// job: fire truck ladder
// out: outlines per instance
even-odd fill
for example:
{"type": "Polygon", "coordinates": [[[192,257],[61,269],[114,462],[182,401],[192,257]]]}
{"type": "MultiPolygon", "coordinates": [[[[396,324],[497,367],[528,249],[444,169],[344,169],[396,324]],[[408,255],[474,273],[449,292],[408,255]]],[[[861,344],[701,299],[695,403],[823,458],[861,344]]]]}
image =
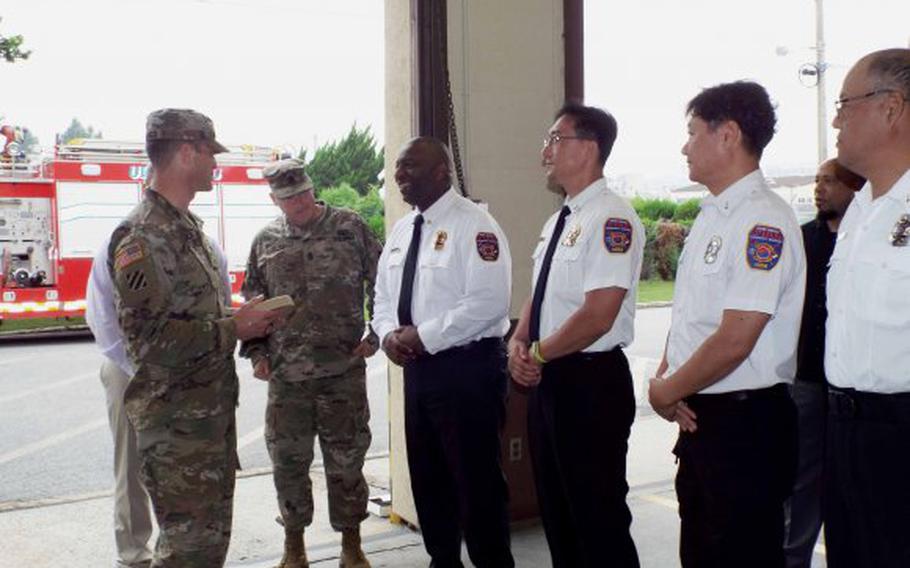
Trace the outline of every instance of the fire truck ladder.
{"type": "MultiPolygon", "coordinates": [[[[85,139],[57,146],[57,159],[61,161],[84,162],[98,161],[131,163],[148,160],[143,143],[105,140],[101,139],[85,139]]],[[[276,159],[276,150],[267,147],[248,145],[228,146],[228,152],[216,155],[216,159],[219,165],[264,165],[276,159]]]]}

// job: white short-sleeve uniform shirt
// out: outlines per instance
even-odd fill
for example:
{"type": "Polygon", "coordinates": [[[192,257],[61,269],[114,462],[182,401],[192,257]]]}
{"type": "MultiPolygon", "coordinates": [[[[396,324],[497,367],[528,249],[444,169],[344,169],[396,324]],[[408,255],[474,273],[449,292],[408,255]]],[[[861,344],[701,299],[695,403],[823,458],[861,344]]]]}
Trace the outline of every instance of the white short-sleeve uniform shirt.
{"type": "MultiPolygon", "coordinates": [[[[608,189],[604,179],[600,178],[573,198],[567,198],[564,204],[571,209],[554,253],[540,316],[540,337],[545,338],[555,332],[584,303],[585,293],[602,288],[617,287],[627,290],[623,303],[611,329],[583,351],[588,352],[608,351],[618,346],[625,347],[633,342],[636,295],[641,269],[645,236],[643,226],[633,208],[623,199],[608,189]]],[[[536,286],[541,267],[559,212],[555,212],[545,223],[533,255],[534,263],[533,285],[536,286]]]]}
{"type": "Polygon", "coordinates": [[[910,169],[886,193],[873,201],[869,184],[856,195],[840,224],[828,275],[825,369],[829,382],[835,386],[879,393],[910,392],[910,169]]]}
{"type": "Polygon", "coordinates": [[[719,327],[725,310],[755,311],[771,315],[770,319],[749,356],[727,376],[701,391],[706,394],[765,388],[781,382],[792,382],[796,368],[796,353],[805,287],[805,257],[801,231],[791,207],[769,189],[760,170],[755,170],[730,186],[717,196],[710,195],[702,201],[700,211],[685,242],[678,264],[671,324],[667,344],[668,376],[680,368],[719,327]]]}

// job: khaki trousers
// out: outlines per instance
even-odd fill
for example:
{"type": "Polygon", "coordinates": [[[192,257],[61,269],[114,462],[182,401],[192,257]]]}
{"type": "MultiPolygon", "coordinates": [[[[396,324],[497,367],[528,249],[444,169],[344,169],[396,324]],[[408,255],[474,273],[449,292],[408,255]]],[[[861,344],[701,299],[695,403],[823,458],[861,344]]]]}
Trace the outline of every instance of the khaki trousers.
{"type": "Polygon", "coordinates": [[[127,417],[123,403],[124,393],[130,378],[111,360],[106,358],[100,373],[101,381],[105,389],[108,413],[114,448],[114,531],[116,550],[115,568],[130,568],[150,562],[153,553],[148,545],[152,532],[151,510],[148,496],[139,476],[139,464],[135,432],[127,417]]]}

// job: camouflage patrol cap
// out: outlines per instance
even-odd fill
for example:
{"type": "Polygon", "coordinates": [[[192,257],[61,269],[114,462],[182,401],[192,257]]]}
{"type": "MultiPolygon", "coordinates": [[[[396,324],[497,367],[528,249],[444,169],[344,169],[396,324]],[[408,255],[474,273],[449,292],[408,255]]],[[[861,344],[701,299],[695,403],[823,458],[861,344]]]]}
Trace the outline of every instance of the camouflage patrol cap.
{"type": "Polygon", "coordinates": [[[167,108],[154,111],[148,115],[146,129],[146,143],[157,140],[203,141],[209,143],[215,153],[228,152],[227,148],[216,141],[213,123],[207,116],[190,109],[179,109],[167,108]]]}
{"type": "Polygon", "coordinates": [[[270,164],[263,169],[263,175],[270,184],[272,194],[278,198],[287,198],[300,193],[314,189],[314,185],[304,170],[304,163],[298,159],[287,159],[270,164]]]}

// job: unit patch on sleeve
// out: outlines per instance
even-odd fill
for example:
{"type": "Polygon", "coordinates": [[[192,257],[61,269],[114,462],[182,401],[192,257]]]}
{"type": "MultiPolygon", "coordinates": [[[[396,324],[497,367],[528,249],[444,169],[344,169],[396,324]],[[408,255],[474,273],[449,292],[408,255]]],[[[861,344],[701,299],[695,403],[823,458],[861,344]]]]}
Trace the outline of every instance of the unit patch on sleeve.
{"type": "Polygon", "coordinates": [[[499,256],[499,249],[498,238],[494,233],[488,232],[478,232],[475,238],[478,255],[484,260],[492,262],[497,260],[499,256]]]}
{"type": "Polygon", "coordinates": [[[129,289],[137,292],[143,290],[148,284],[148,282],[144,272],[142,269],[137,269],[126,275],[125,281],[129,289]]]}
{"type": "Polygon", "coordinates": [[[631,245],[633,232],[631,223],[627,220],[622,218],[608,218],[604,225],[604,245],[608,252],[613,253],[624,253],[628,251],[631,245]]]}
{"type": "Polygon", "coordinates": [[[779,260],[783,251],[784,237],[782,232],[779,228],[762,225],[755,225],[748,235],[746,254],[746,259],[749,266],[754,269],[769,271],[775,267],[779,260]]]}

